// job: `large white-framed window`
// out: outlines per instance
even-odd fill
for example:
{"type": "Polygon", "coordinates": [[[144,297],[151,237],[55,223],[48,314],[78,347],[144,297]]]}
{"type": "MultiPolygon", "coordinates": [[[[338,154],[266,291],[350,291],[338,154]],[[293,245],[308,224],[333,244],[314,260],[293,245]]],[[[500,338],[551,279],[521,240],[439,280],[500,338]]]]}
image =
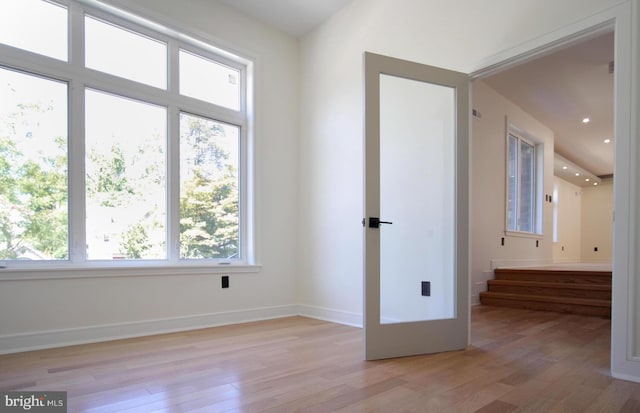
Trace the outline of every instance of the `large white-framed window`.
{"type": "Polygon", "coordinates": [[[16,0],[5,3],[0,19],[0,195],[0,264],[7,268],[62,268],[178,266],[241,266],[254,265],[251,145],[251,61],[188,35],[91,0],[16,0]]]}
{"type": "Polygon", "coordinates": [[[513,125],[509,125],[507,129],[506,150],[507,155],[506,170],[506,233],[513,235],[542,235],[542,222],[543,144],[538,142],[530,135],[513,125]]]}

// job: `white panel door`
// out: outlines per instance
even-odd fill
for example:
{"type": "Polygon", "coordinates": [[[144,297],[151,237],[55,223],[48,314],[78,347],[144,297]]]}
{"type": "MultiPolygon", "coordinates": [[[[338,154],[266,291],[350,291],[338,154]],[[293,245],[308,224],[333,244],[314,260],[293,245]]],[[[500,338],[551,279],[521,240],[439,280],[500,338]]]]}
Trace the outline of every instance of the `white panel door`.
{"type": "Polygon", "coordinates": [[[365,271],[364,294],[365,358],[369,360],[464,349],[469,339],[468,257],[469,253],[468,218],[468,140],[469,108],[468,75],[370,53],[365,53],[365,230],[365,271]]]}

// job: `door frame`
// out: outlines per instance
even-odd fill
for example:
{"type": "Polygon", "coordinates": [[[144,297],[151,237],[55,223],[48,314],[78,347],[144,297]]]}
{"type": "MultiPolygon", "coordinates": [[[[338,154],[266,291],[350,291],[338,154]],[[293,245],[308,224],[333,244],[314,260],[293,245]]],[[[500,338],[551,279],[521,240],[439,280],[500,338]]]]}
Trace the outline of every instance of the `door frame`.
{"type": "Polygon", "coordinates": [[[614,101],[615,156],[614,175],[614,205],[615,209],[613,251],[611,358],[611,373],[613,377],[640,382],[640,304],[634,304],[640,293],[640,280],[633,278],[639,268],[635,258],[637,250],[636,239],[640,236],[636,223],[640,219],[636,211],[639,206],[638,173],[634,163],[639,159],[638,146],[632,138],[638,130],[638,119],[633,114],[638,112],[638,84],[632,79],[638,70],[638,28],[636,22],[640,16],[639,1],[629,0],[599,13],[489,57],[469,71],[471,81],[479,79],[543,56],[563,47],[613,30],[615,34],[614,101]]]}

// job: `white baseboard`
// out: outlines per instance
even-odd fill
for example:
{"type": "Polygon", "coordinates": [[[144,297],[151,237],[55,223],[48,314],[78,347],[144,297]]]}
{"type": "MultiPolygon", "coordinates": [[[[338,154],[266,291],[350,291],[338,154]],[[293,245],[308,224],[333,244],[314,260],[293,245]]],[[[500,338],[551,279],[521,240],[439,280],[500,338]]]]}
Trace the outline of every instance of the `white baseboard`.
{"type": "Polygon", "coordinates": [[[25,333],[4,335],[0,335],[0,354],[5,354],[65,346],[98,342],[190,330],[270,319],[299,315],[298,306],[292,305],[280,306],[190,316],[124,323],[25,333]]]}
{"type": "Polygon", "coordinates": [[[640,372],[639,370],[638,375],[634,375],[623,373],[619,373],[612,371],[612,377],[617,379],[638,383],[640,383],[640,372]]]}
{"type": "Polygon", "coordinates": [[[297,314],[308,317],[356,327],[363,328],[363,315],[360,313],[356,313],[330,309],[321,307],[306,305],[298,305],[299,313],[297,314]]]}

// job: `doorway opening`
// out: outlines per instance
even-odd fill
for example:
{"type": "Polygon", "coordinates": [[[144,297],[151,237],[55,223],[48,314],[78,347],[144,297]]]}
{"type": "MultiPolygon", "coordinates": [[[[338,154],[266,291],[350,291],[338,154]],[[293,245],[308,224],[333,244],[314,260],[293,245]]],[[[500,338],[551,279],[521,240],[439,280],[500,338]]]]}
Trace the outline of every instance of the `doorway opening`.
{"type": "MultiPolygon", "coordinates": [[[[512,267],[541,267],[580,271],[611,271],[613,256],[614,159],[616,140],[614,134],[614,72],[614,28],[610,26],[596,29],[516,64],[508,64],[487,74],[476,77],[471,87],[473,97],[471,209],[472,213],[471,246],[471,304],[480,304],[480,294],[492,286],[495,268],[512,267]],[[522,200],[512,198],[513,176],[509,176],[508,137],[513,126],[526,138],[537,143],[543,154],[543,160],[536,165],[534,179],[543,180],[522,200]],[[510,209],[517,209],[513,203],[529,201],[541,231],[509,231],[510,209]]],[[[523,289],[520,296],[502,300],[503,305],[533,309],[548,307],[541,301],[543,296],[550,295],[548,310],[571,311],[570,304],[557,305],[558,296],[572,297],[571,289],[550,290],[537,288],[530,291],[523,289]],[[535,296],[536,303],[528,302],[526,295],[535,296]]],[[[608,281],[609,316],[611,312],[611,277],[608,281]]],[[[601,289],[592,299],[607,300],[601,289]]],[[[489,304],[499,302],[486,299],[489,304]]]]}

